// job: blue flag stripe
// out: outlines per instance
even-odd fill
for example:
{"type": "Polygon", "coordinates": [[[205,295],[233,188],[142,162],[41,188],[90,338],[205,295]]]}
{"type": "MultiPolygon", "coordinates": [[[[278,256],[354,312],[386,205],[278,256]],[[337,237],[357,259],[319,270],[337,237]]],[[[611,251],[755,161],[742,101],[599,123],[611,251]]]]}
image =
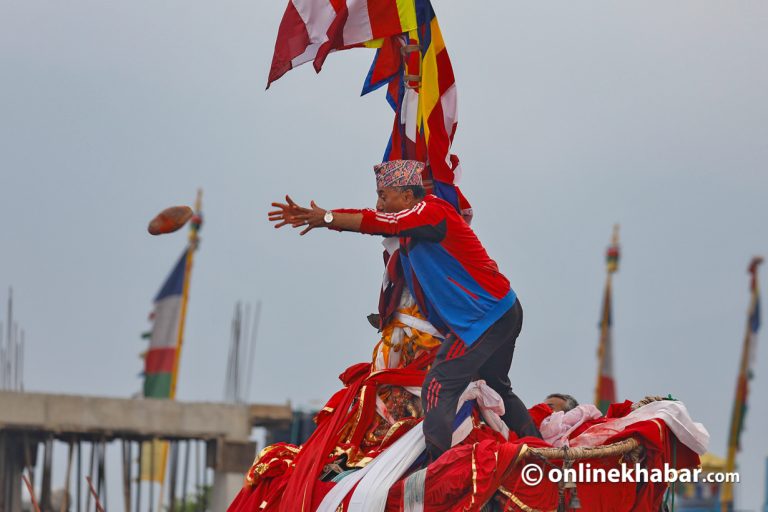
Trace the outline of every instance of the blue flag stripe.
{"type": "Polygon", "coordinates": [[[181,295],[183,290],[184,278],[186,267],[187,250],[185,249],[177,263],[158,293],[154,301],[157,302],[167,297],[181,295]]]}

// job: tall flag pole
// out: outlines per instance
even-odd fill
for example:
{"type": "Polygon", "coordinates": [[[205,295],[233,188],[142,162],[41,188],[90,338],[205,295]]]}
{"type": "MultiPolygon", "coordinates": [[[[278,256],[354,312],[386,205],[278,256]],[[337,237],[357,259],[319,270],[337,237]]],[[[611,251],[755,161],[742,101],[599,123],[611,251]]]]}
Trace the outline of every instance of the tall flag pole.
{"type": "Polygon", "coordinates": [[[181,304],[180,318],[176,341],[175,355],[170,392],[170,398],[175,399],[176,393],[178,373],[185,328],[185,321],[188,303],[190,280],[194,254],[199,244],[199,233],[202,223],[202,189],[198,189],[195,204],[195,214],[191,220],[186,255],[185,268],[181,304]]]}
{"type": "Polygon", "coordinates": [[[768,512],[768,457],[766,457],[765,476],[765,494],[764,499],[763,512],[768,512]]]}
{"type": "MultiPolygon", "coordinates": [[[[145,362],[143,395],[148,398],[175,399],[188,300],[192,266],[195,252],[199,244],[198,234],[202,224],[202,191],[198,189],[195,207],[195,214],[191,220],[187,246],[155,298],[152,316],[152,330],[144,335],[149,339],[149,348],[143,357],[145,362]]],[[[167,457],[167,444],[162,441],[148,441],[143,448],[144,452],[152,455],[142,459],[141,479],[163,483],[167,457]]]]}
{"type": "MultiPolygon", "coordinates": [[[[747,318],[746,329],[743,345],[732,413],[728,444],[728,453],[726,461],[726,472],[731,473],[735,471],[736,463],[736,455],[741,449],[740,437],[744,427],[744,423],[747,410],[747,402],[749,387],[749,382],[753,376],[753,366],[758,332],[760,325],[760,303],[758,281],[758,267],[763,261],[763,257],[756,257],[751,260],[748,270],[751,277],[750,282],[750,301],[747,318]]],[[[721,512],[732,512],[734,505],[733,482],[725,482],[720,490],[721,512]]]]}
{"type": "Polygon", "coordinates": [[[600,333],[598,351],[598,372],[595,393],[595,403],[605,415],[610,404],[616,401],[616,389],[613,368],[612,323],[612,278],[614,273],[618,271],[620,257],[619,238],[619,226],[615,225],[613,230],[612,241],[606,252],[606,280],[600,324],[600,333]]]}
{"type": "Polygon", "coordinates": [[[764,499],[763,512],[768,512],[768,457],[766,457],[765,476],[765,494],[764,499]]]}

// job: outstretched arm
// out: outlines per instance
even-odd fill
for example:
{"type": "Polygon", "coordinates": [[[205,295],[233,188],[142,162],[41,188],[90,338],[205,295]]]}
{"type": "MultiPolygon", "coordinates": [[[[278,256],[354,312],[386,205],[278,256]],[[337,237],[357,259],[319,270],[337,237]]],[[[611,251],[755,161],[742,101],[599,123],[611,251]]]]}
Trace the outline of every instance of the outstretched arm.
{"type": "Polygon", "coordinates": [[[269,220],[276,223],[274,228],[279,228],[289,224],[294,228],[305,227],[299,235],[303,235],[317,227],[323,227],[346,231],[359,232],[363,216],[359,210],[334,210],[332,223],[325,222],[325,215],[327,211],[317,206],[315,202],[311,201],[310,208],[301,207],[286,195],[286,203],[271,203],[277,210],[269,212],[269,220]]]}
{"type": "Polygon", "coordinates": [[[410,236],[436,242],[442,240],[446,232],[446,221],[445,212],[438,207],[431,207],[422,201],[410,209],[395,213],[378,212],[371,209],[360,210],[348,209],[332,209],[333,219],[330,223],[325,222],[325,215],[327,211],[319,207],[312,201],[309,208],[300,207],[286,195],[287,204],[279,203],[271,203],[278,209],[269,213],[269,220],[276,223],[276,228],[289,224],[296,228],[304,227],[300,234],[303,235],[317,227],[324,227],[344,231],[351,231],[374,235],[393,236],[410,236]]]}
{"type": "Polygon", "coordinates": [[[333,220],[329,223],[325,222],[326,211],[318,206],[312,201],[309,208],[300,207],[289,196],[285,196],[287,203],[271,203],[278,209],[269,213],[269,221],[276,222],[275,227],[279,228],[289,224],[295,228],[305,227],[300,234],[304,235],[316,228],[324,227],[341,231],[353,231],[370,235],[397,236],[409,236],[435,242],[442,240],[446,232],[446,220],[445,213],[441,208],[432,206],[422,201],[412,208],[395,213],[378,212],[370,209],[362,210],[351,210],[347,209],[333,210],[333,220]]]}

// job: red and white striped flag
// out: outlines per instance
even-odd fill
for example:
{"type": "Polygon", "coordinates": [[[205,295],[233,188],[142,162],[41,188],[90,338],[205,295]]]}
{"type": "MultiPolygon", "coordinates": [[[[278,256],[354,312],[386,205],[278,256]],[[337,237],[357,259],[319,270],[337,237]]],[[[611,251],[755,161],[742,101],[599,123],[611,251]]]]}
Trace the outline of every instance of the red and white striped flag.
{"type": "Polygon", "coordinates": [[[414,0],[290,0],[279,27],[272,64],[269,75],[267,87],[291,69],[310,61],[314,61],[314,68],[319,72],[327,55],[332,51],[361,45],[376,39],[403,33],[415,29],[417,25],[414,0]]]}

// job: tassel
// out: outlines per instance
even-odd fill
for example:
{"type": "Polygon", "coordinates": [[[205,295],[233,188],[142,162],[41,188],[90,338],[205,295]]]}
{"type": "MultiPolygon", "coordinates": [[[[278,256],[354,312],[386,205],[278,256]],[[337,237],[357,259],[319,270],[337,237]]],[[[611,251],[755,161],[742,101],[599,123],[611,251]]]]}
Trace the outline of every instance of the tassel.
{"type": "Polygon", "coordinates": [[[559,487],[558,492],[559,497],[558,502],[557,512],[566,512],[565,501],[565,496],[563,486],[561,482],[558,486],[559,487]]]}
{"type": "Polygon", "coordinates": [[[570,500],[569,507],[569,508],[574,509],[581,509],[581,503],[579,498],[577,492],[576,488],[574,486],[573,493],[570,500]]]}

